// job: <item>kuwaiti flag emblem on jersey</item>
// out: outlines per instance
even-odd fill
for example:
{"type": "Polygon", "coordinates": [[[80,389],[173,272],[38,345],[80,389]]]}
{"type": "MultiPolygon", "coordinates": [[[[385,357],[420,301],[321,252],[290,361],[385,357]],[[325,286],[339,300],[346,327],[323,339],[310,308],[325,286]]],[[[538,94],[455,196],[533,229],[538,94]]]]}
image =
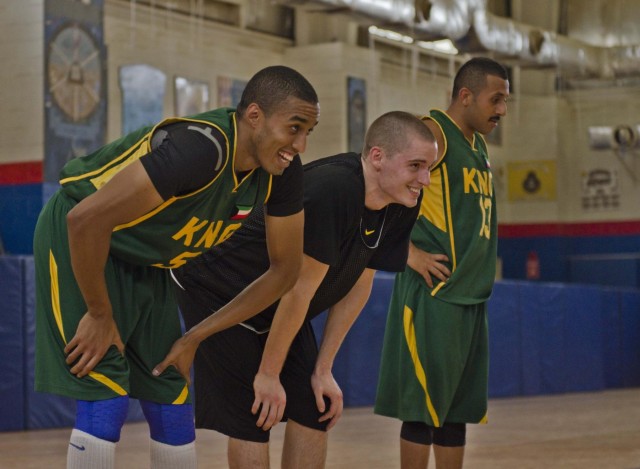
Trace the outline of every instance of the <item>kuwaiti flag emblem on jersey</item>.
{"type": "Polygon", "coordinates": [[[253,206],[238,205],[236,208],[236,213],[231,216],[230,219],[233,220],[237,220],[246,218],[249,215],[253,208],[253,206]]]}

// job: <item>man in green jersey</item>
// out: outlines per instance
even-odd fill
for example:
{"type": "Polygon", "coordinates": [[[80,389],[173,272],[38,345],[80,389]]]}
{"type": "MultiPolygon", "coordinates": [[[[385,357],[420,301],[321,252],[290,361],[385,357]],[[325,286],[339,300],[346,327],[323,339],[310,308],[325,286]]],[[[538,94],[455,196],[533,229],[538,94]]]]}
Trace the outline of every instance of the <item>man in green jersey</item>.
{"type": "Polygon", "coordinates": [[[497,221],[491,171],[483,135],[490,133],[506,113],[506,101],[509,95],[508,77],[504,67],[491,59],[475,57],[461,67],[455,77],[451,103],[447,111],[433,110],[422,119],[435,135],[438,145],[438,159],[431,172],[431,185],[426,188],[419,215],[412,233],[407,269],[396,277],[387,321],[375,409],[376,413],[397,418],[403,421],[401,432],[401,465],[403,469],[427,467],[430,450],[433,445],[437,468],[462,468],[467,423],[486,422],[488,378],[487,302],[494,282],[497,251],[497,221]]]}
{"type": "Polygon", "coordinates": [[[36,389],[77,399],[77,417],[68,448],[67,468],[113,468],[115,449],[127,411],[129,396],[140,400],[151,434],[151,466],[155,468],[196,468],[193,413],[186,377],[173,367],[161,374],[152,371],[182,333],[170,271],[230,238],[251,211],[264,205],[266,230],[271,267],[216,315],[217,319],[189,335],[194,342],[248,318],[274,302],[294,284],[302,261],[303,219],[302,165],[298,154],[305,150],[307,138],[319,119],[318,96],[309,82],[296,71],[282,65],[264,68],[249,80],[237,109],[223,108],[184,118],[169,119],[120,138],[89,155],[69,161],[61,171],[61,188],[42,209],[35,232],[34,246],[37,294],[36,333],[36,389]]]}

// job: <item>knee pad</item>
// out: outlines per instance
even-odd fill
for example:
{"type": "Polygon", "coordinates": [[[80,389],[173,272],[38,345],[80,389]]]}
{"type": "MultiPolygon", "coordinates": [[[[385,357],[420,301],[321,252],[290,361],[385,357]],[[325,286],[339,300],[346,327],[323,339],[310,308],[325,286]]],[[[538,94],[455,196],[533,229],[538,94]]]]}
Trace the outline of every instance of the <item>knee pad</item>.
{"type": "Polygon", "coordinates": [[[434,428],[423,422],[403,422],[401,429],[400,437],[405,440],[414,443],[425,445],[431,445],[433,442],[433,432],[434,428]]]}
{"type": "Polygon", "coordinates": [[[466,424],[462,423],[444,423],[442,427],[434,428],[433,435],[433,443],[440,446],[449,447],[456,447],[465,446],[466,440],[466,424]]]}
{"type": "Polygon", "coordinates": [[[119,441],[121,429],[123,425],[127,415],[129,400],[129,396],[120,396],[115,398],[96,401],[91,401],[77,400],[77,406],[75,428],[95,437],[106,441],[115,442],[119,441]]]}
{"type": "Polygon", "coordinates": [[[149,401],[142,401],[141,399],[140,403],[146,419],[149,425],[151,438],[155,441],[169,445],[176,446],[184,445],[195,441],[195,428],[193,410],[192,404],[183,404],[179,405],[167,404],[161,404],[149,401]]]}

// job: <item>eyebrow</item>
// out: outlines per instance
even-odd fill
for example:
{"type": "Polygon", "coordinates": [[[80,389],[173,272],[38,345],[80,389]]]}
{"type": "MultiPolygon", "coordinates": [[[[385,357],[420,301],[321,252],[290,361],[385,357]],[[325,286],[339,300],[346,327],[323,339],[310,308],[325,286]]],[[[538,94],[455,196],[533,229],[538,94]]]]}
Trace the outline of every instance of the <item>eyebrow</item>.
{"type": "Polygon", "coordinates": [[[427,158],[421,159],[415,158],[411,160],[408,160],[408,164],[421,163],[428,163],[427,158]]]}
{"type": "MultiPolygon", "coordinates": [[[[309,122],[309,119],[296,115],[294,115],[289,119],[290,123],[292,121],[303,123],[305,124],[309,122]]],[[[320,121],[316,120],[312,127],[312,128],[316,126],[319,122],[320,121]]]]}

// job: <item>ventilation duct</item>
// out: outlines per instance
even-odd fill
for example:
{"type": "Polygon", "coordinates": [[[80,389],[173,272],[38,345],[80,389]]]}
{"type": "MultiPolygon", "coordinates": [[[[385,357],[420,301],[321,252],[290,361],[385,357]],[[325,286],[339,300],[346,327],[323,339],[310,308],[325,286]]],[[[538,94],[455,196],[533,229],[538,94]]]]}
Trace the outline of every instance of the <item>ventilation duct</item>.
{"type": "MultiPolygon", "coordinates": [[[[450,38],[460,50],[468,52],[489,51],[518,60],[521,65],[553,66],[576,78],[614,79],[640,76],[640,45],[600,47],[582,41],[494,15],[487,10],[487,0],[311,0],[316,4],[320,4],[335,10],[369,18],[381,25],[397,25],[411,32],[415,38],[450,38]],[[473,50],[474,46],[481,48],[473,50]]],[[[282,3],[299,4],[298,0],[278,0],[282,3]]]]}

